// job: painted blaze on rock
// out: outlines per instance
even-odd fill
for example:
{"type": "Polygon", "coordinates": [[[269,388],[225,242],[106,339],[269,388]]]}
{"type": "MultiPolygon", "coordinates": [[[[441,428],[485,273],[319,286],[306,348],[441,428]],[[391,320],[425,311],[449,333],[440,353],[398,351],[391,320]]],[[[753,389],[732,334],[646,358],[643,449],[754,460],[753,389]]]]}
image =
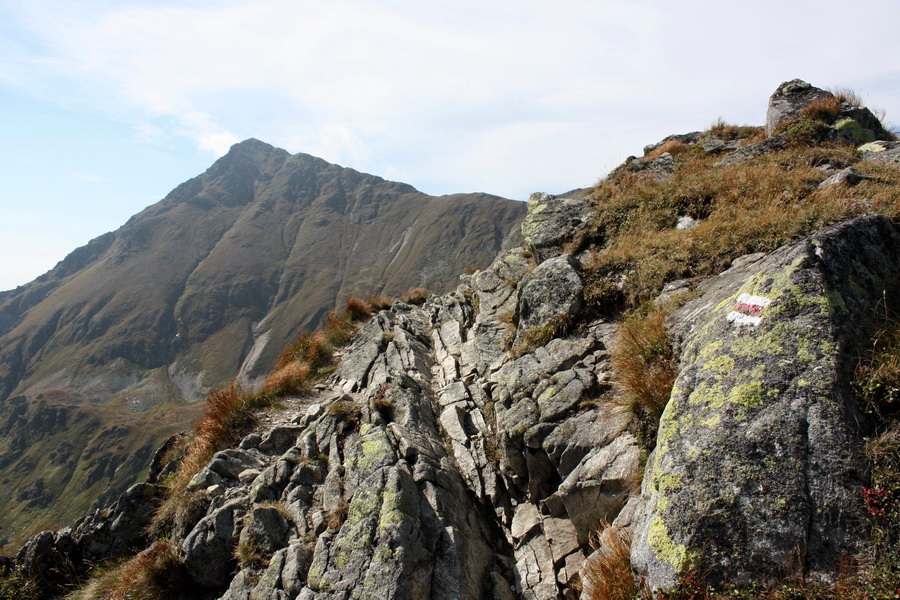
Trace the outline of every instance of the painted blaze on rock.
{"type": "Polygon", "coordinates": [[[764,581],[778,575],[797,552],[810,572],[832,575],[841,558],[859,551],[868,534],[859,496],[865,475],[855,398],[851,395],[852,344],[886,290],[896,289],[900,276],[900,232],[884,218],[869,215],[826,229],[816,237],[779,250],[755,264],[750,276],[706,286],[707,293],[675,314],[677,320],[707,305],[710,311],[685,335],[681,371],[660,424],[657,447],[643,479],[644,513],[637,526],[632,555],[633,564],[653,588],[670,587],[682,573],[702,562],[716,580],[742,583],[764,581]],[[740,326],[742,320],[755,326],[740,326]]]}

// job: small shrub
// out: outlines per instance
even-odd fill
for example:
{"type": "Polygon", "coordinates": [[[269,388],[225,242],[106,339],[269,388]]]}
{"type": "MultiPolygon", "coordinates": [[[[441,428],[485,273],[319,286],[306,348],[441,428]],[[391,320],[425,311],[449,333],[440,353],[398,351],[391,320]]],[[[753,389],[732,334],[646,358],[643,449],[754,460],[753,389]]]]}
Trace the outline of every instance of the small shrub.
{"type": "Polygon", "coordinates": [[[826,138],[830,129],[828,123],[822,121],[817,118],[801,118],[788,122],[779,128],[779,133],[782,133],[786,141],[791,144],[797,146],[805,146],[810,147],[820,145],[826,138]]]}
{"type": "Polygon", "coordinates": [[[860,359],[855,375],[854,383],[864,412],[881,422],[900,417],[900,321],[888,319],[887,323],[874,336],[871,346],[860,359]]]}
{"type": "Polygon", "coordinates": [[[677,363],[674,349],[664,323],[666,315],[665,309],[645,305],[621,322],[615,343],[611,349],[613,397],[617,412],[628,414],[635,418],[646,443],[652,447],[660,417],[669,399],[677,371],[677,363]]]}
{"type": "Polygon", "coordinates": [[[420,305],[424,304],[430,294],[427,289],[423,287],[415,287],[410,289],[402,296],[401,301],[407,304],[420,305]]]}
{"type": "Polygon", "coordinates": [[[388,393],[391,388],[391,384],[383,383],[377,389],[373,397],[373,404],[374,408],[384,415],[384,414],[388,413],[393,406],[393,401],[388,393]]]}
{"type": "Polygon", "coordinates": [[[634,597],[637,588],[631,568],[630,556],[631,538],[627,530],[616,526],[607,525],[592,537],[591,545],[595,552],[590,555],[582,567],[580,573],[584,587],[583,600],[629,600],[634,597]]]}

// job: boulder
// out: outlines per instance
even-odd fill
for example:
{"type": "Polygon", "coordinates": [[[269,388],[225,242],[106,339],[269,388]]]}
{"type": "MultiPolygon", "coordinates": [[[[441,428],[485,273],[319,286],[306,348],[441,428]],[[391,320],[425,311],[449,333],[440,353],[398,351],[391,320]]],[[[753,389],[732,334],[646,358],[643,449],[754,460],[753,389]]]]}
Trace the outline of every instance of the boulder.
{"type": "Polygon", "coordinates": [[[866,179],[870,179],[871,178],[859,174],[854,167],[848,167],[832,175],[818,185],[819,189],[830,187],[837,185],[854,186],[866,179]]]}
{"type": "Polygon", "coordinates": [[[229,502],[202,519],[194,528],[182,543],[183,561],[188,574],[198,585],[208,588],[224,588],[228,586],[235,564],[234,552],[239,524],[246,513],[247,507],[246,499],[238,499],[229,502]]]}
{"type": "Polygon", "coordinates": [[[548,260],[540,264],[522,283],[519,298],[519,322],[515,342],[519,343],[527,332],[536,327],[546,326],[554,320],[576,315],[582,307],[583,283],[577,269],[577,262],[569,255],[565,254],[548,260]]]}
{"type": "Polygon", "coordinates": [[[779,135],[759,142],[745,145],[725,155],[716,165],[721,167],[744,162],[760,156],[781,150],[786,146],[785,140],[779,135]]]}
{"type": "Polygon", "coordinates": [[[862,145],[858,148],[863,161],[893,164],[900,164],[900,141],[876,141],[862,145]]]}
{"type": "Polygon", "coordinates": [[[801,116],[801,111],[814,100],[821,98],[834,98],[833,94],[829,92],[813,86],[799,79],[795,79],[781,84],[772,95],[769,100],[766,121],[766,135],[771,138],[781,124],[801,116]]]}
{"type": "Polygon", "coordinates": [[[875,141],[877,137],[874,131],[861,125],[857,120],[849,117],[840,117],[832,125],[832,135],[836,140],[850,144],[857,145],[875,141]]]}
{"type": "Polygon", "coordinates": [[[564,244],[571,239],[576,230],[589,225],[594,220],[594,211],[589,205],[580,200],[559,197],[544,193],[536,193],[531,195],[528,201],[528,212],[522,225],[522,233],[527,244],[532,248],[537,261],[541,262],[562,253],[564,244]]]}
{"type": "Polygon", "coordinates": [[[900,231],[884,217],[869,215],[827,228],[812,237],[740,266],[701,286],[706,293],[674,313],[675,329],[683,339],[682,367],[660,423],[656,449],[647,466],[642,486],[643,509],[636,521],[631,563],[653,589],[671,587],[683,572],[700,565],[718,584],[727,581],[742,584],[774,580],[795,556],[816,577],[831,578],[843,558],[862,550],[868,535],[861,495],[866,475],[859,424],[863,422],[850,386],[856,354],[854,342],[866,328],[886,290],[895,290],[900,282],[900,231]]]}

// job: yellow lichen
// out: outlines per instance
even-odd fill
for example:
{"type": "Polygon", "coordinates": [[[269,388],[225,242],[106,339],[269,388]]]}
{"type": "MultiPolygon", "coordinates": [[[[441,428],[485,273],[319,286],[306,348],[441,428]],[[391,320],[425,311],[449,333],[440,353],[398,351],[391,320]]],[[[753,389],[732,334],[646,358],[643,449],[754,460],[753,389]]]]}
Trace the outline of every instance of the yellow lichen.
{"type": "Polygon", "coordinates": [[[667,529],[661,517],[656,517],[651,523],[648,532],[648,542],[651,548],[662,561],[673,567],[676,573],[680,573],[689,570],[695,558],[694,554],[684,545],[675,543],[671,538],[667,529]]]}
{"type": "Polygon", "coordinates": [[[730,390],[727,397],[727,401],[738,404],[742,406],[749,407],[757,405],[762,403],[763,399],[761,382],[757,381],[752,383],[737,385],[730,390]]]}
{"type": "Polygon", "coordinates": [[[715,371],[719,373],[729,373],[734,367],[734,359],[730,356],[726,354],[723,354],[704,363],[704,368],[715,371]]]}

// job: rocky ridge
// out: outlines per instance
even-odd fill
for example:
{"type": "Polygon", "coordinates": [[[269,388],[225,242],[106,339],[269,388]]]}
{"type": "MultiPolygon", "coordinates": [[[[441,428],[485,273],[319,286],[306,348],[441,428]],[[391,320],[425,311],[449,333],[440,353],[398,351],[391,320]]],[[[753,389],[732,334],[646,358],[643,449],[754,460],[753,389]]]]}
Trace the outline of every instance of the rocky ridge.
{"type": "MultiPolygon", "coordinates": [[[[399,302],[373,316],[344,351],[336,371],[309,396],[288,398],[235,447],[221,451],[190,482],[195,501],[169,534],[182,584],[195,597],[236,599],[395,598],[594,598],[583,568],[600,552],[592,536],[604,526],[629,533],[634,577],[653,590],[673,587],[679,577],[702,563],[717,582],[762,583],[779,574],[796,551],[812,577],[834,578],[840,558],[863,550],[870,536],[860,492],[868,478],[861,448],[865,419],[849,386],[860,333],[871,327],[873,308],[900,283],[900,229],[885,217],[869,214],[836,224],[773,251],[737,258],[725,272],[704,281],[670,283],[659,300],[674,307],[667,323],[682,361],[653,449],[609,397],[618,322],[590,308],[586,298],[588,253],[566,253],[592,211],[585,201],[539,194],[532,197],[522,231],[528,246],[504,252],[490,267],[465,276],[453,293],[431,297],[420,307],[399,302]]],[[[76,565],[145,545],[143,524],[163,492],[164,474],[178,467],[159,452],[148,482],[132,488],[111,509],[87,517],[70,529],[39,534],[18,553],[12,564],[34,579],[59,577],[60,564],[76,565]]],[[[688,145],[705,143],[698,137],[677,140],[688,145]]]]}
{"type": "Polygon", "coordinates": [[[294,155],[252,138],[236,145],[204,173],[173,190],[164,200],[145,209],[116,231],[97,238],[33,282],[0,296],[0,547],[11,539],[21,543],[37,524],[44,527],[72,522],[98,501],[107,502],[140,478],[153,449],[174,432],[190,426],[207,391],[238,376],[252,382],[270,371],[281,349],[302,330],[318,326],[327,313],[350,296],[382,293],[397,297],[416,285],[440,292],[452,288],[463,268],[489,264],[526,212],[523,203],[484,194],[460,194],[433,198],[406,185],[334,165],[305,154],[294,155]]]}

